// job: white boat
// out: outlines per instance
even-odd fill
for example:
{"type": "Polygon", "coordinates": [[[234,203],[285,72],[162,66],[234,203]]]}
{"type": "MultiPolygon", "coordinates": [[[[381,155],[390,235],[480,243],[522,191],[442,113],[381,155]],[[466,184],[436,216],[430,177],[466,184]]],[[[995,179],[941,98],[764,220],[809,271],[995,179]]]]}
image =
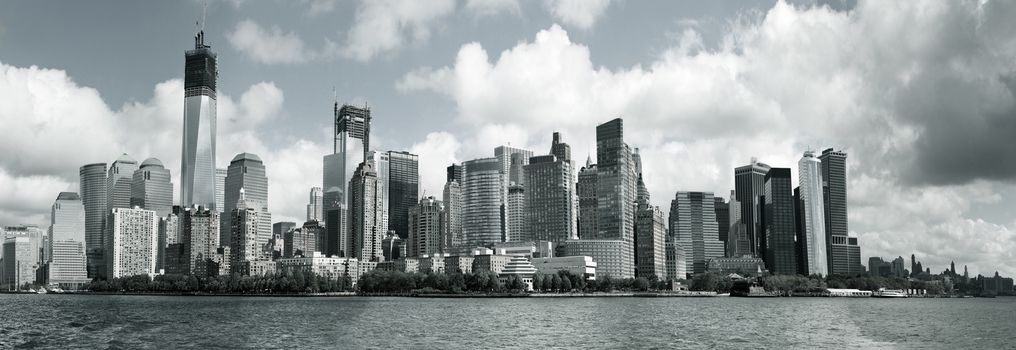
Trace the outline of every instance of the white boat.
{"type": "Polygon", "coordinates": [[[885,298],[908,298],[907,294],[900,290],[892,290],[881,288],[872,294],[872,297],[885,298]]]}

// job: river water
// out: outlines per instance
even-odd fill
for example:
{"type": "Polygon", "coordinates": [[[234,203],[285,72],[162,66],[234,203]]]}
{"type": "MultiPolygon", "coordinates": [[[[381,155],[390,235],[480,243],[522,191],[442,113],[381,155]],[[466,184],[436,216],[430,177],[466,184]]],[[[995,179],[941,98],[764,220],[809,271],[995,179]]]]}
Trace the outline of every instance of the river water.
{"type": "Polygon", "coordinates": [[[655,348],[754,348],[974,349],[1016,349],[1016,298],[976,299],[712,298],[592,298],[438,299],[386,297],[334,297],[330,298],[53,295],[0,295],[0,348],[172,349],[177,348],[332,348],[347,349],[370,348],[532,348],[636,349],[655,348]]]}

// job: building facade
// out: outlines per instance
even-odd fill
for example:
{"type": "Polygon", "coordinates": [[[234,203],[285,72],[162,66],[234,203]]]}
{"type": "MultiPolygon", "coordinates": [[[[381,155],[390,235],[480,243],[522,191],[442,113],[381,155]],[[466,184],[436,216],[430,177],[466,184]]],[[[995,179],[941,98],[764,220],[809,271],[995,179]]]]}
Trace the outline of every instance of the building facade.
{"type": "Polygon", "coordinates": [[[100,277],[104,272],[102,251],[103,247],[106,204],[106,163],[95,163],[82,166],[79,170],[79,176],[80,194],[85,212],[85,235],[87,270],[88,278],[100,277]]]}
{"type": "Polygon", "coordinates": [[[443,253],[442,240],[442,233],[446,224],[444,221],[444,206],[442,202],[432,197],[428,197],[420,200],[416,206],[412,207],[409,211],[409,257],[415,257],[432,256],[443,253]]]}
{"type": "Polygon", "coordinates": [[[217,274],[218,270],[209,269],[208,264],[215,256],[220,245],[220,222],[219,213],[215,210],[202,207],[191,207],[183,210],[181,217],[181,249],[179,261],[184,263],[180,270],[187,274],[198,276],[207,276],[217,274]]]}
{"type": "Polygon", "coordinates": [[[462,231],[463,195],[461,183],[464,176],[463,166],[454,164],[449,166],[447,172],[448,176],[443,191],[442,200],[445,206],[445,219],[446,225],[443,244],[444,251],[449,251],[454,247],[460,246],[464,243],[462,231]]]}
{"type": "Polygon", "coordinates": [[[395,231],[401,238],[406,239],[409,234],[409,210],[419,202],[419,156],[407,152],[387,151],[390,164],[387,176],[388,194],[387,200],[388,214],[388,221],[387,230],[395,231]]]}
{"type": "Polygon", "coordinates": [[[861,264],[860,249],[856,237],[848,237],[847,194],[846,159],[848,153],[830,148],[825,150],[818,156],[822,167],[824,216],[828,249],[828,265],[830,274],[846,274],[851,275],[864,272],[861,264]]]}
{"type": "Polygon", "coordinates": [[[796,224],[794,199],[792,194],[791,173],[790,168],[772,168],[766,173],[763,194],[762,244],[766,265],[769,271],[775,274],[784,274],[789,275],[798,273],[797,265],[795,240],[796,232],[796,224]]]}
{"type": "Polygon", "coordinates": [[[667,278],[666,251],[665,247],[667,231],[663,213],[658,207],[649,205],[648,202],[640,203],[640,207],[636,214],[636,276],[663,281],[667,278]]]}
{"type": "Polygon", "coordinates": [[[142,209],[113,208],[109,216],[107,229],[109,233],[106,245],[107,270],[106,275],[110,278],[116,278],[137,275],[146,275],[153,276],[156,272],[156,260],[158,253],[158,217],[154,211],[142,209]]]}
{"type": "Polygon", "coordinates": [[[669,220],[671,240],[685,249],[687,272],[693,274],[703,273],[707,271],[706,263],[711,259],[723,257],[723,245],[719,238],[717,221],[715,217],[715,200],[712,192],[694,192],[678,191],[671,203],[669,220]]]}
{"type": "Polygon", "coordinates": [[[577,232],[578,238],[590,238],[596,236],[597,224],[597,170],[596,165],[591,163],[591,159],[587,159],[586,166],[580,169],[576,186],[576,194],[578,198],[578,217],[577,232]]]}
{"type": "MultiPolygon", "coordinates": [[[[528,227],[523,241],[551,241],[555,242],[571,239],[577,239],[578,213],[575,207],[577,202],[574,166],[570,159],[562,159],[552,154],[550,155],[532,157],[524,172],[526,193],[525,203],[525,214],[528,227]]],[[[555,143],[552,147],[552,151],[557,147],[563,156],[568,145],[561,142],[559,134],[555,132],[554,137],[555,143]]]]}
{"type": "Polygon", "coordinates": [[[594,254],[578,254],[593,256],[604,273],[616,278],[634,278],[634,232],[636,188],[636,171],[629,146],[623,141],[623,121],[619,117],[596,127],[597,151],[597,229],[591,238],[595,240],[618,240],[624,243],[616,246],[624,264],[618,265],[604,261],[607,257],[594,254]],[[612,270],[618,267],[622,270],[612,270]]]}
{"type": "Polygon", "coordinates": [[[823,195],[823,183],[821,161],[815,157],[813,152],[807,150],[799,162],[799,180],[798,211],[799,217],[797,219],[800,224],[798,231],[799,257],[800,270],[806,275],[812,275],[816,274],[824,276],[829,275],[827,252],[828,254],[826,227],[824,219],[825,215],[823,195]]]}
{"type": "Polygon", "coordinates": [[[482,158],[464,162],[465,172],[464,179],[462,227],[463,236],[466,244],[471,247],[480,246],[485,246],[502,241],[504,234],[503,196],[506,192],[502,190],[502,167],[497,158],[482,158]]]}
{"type": "MultiPolygon", "coordinates": [[[[245,200],[259,203],[263,207],[259,209],[268,213],[268,182],[265,165],[257,155],[250,153],[238,153],[231,161],[227,169],[227,175],[225,180],[224,201],[222,220],[220,227],[220,241],[225,245],[231,241],[232,219],[232,214],[241,202],[241,195],[245,200]]],[[[271,220],[261,223],[261,234],[271,235],[271,220]]]]}
{"type": "Polygon", "coordinates": [[[736,199],[740,205],[741,223],[744,237],[737,237],[738,240],[747,242],[747,245],[737,244],[734,256],[743,256],[747,255],[760,257],[764,254],[760,248],[761,244],[760,236],[761,232],[760,222],[762,218],[759,199],[763,194],[763,189],[765,177],[771,167],[752,158],[751,163],[747,165],[735,168],[735,187],[736,199]]]}
{"type": "Polygon", "coordinates": [[[144,209],[155,211],[158,217],[164,217],[172,213],[173,201],[173,186],[171,180],[171,173],[163,165],[161,161],[155,158],[148,158],[141,163],[141,166],[132,174],[130,201],[130,207],[140,207],[144,209]]]}
{"type": "Polygon", "coordinates": [[[86,266],[85,243],[85,210],[80,197],[76,192],[60,192],[51,209],[51,224],[49,232],[48,276],[47,283],[54,284],[79,285],[88,281],[86,266]]]}
{"type": "Polygon", "coordinates": [[[323,192],[325,237],[324,246],[320,248],[327,256],[344,254],[349,242],[345,241],[350,226],[347,209],[349,199],[347,195],[348,185],[355,167],[369,158],[370,142],[371,112],[369,108],[346,105],[340,107],[336,101],[333,106],[334,122],[333,137],[333,153],[325,156],[323,160],[323,192]],[[358,147],[362,152],[362,157],[355,153],[358,147]]]}
{"type": "Polygon", "coordinates": [[[348,231],[350,235],[347,239],[348,245],[345,251],[348,257],[356,258],[362,261],[383,261],[382,242],[386,230],[381,226],[383,213],[383,199],[379,190],[379,180],[371,164],[363,161],[354,173],[348,187],[349,199],[349,221],[350,225],[348,231]]]}
{"type": "Polygon", "coordinates": [[[312,187],[309,194],[309,200],[306,211],[306,221],[323,221],[323,192],[321,187],[312,187]]]}

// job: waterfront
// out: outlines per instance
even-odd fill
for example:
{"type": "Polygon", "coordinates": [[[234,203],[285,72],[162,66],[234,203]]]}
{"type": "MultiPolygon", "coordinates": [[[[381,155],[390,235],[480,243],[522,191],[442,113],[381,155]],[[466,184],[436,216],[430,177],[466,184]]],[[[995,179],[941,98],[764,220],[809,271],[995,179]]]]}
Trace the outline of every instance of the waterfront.
{"type": "Polygon", "coordinates": [[[447,299],[376,297],[300,298],[80,295],[5,295],[0,295],[0,348],[282,348],[286,347],[319,348],[520,348],[873,348],[896,349],[925,348],[1014,348],[1011,332],[1016,328],[1016,298],[976,299],[907,299],[897,300],[826,298],[589,298],[447,299]]]}

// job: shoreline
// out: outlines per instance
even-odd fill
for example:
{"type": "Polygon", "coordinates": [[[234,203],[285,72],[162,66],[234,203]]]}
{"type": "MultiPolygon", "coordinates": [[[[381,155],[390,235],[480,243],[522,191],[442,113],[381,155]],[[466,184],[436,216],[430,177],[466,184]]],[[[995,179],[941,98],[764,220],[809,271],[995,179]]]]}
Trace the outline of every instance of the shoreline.
{"type": "MultiPolygon", "coordinates": [[[[739,298],[832,298],[855,299],[870,299],[874,297],[837,297],[818,295],[762,296],[741,296],[721,294],[710,292],[685,292],[681,293],[663,292],[567,293],[494,293],[485,294],[461,293],[368,293],[346,292],[278,294],[259,293],[249,294],[224,293],[186,292],[105,292],[75,291],[59,293],[41,293],[60,295],[96,295],[141,296],[222,297],[265,297],[300,298],[357,297],[396,297],[419,298],[724,298],[728,297],[739,298]]],[[[940,295],[936,296],[910,296],[902,299],[937,299],[992,298],[988,297],[961,296],[955,295],[940,295]]],[[[0,294],[38,294],[40,293],[10,291],[0,291],[0,294]]],[[[1013,296],[997,296],[1004,298],[1013,296]]]]}

